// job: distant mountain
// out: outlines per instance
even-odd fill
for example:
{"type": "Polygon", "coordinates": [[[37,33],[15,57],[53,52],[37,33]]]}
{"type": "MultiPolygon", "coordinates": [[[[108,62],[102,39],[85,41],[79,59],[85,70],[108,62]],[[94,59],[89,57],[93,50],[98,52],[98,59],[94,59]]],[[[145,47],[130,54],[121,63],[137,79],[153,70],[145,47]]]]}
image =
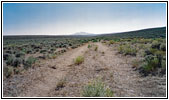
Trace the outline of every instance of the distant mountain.
{"type": "Polygon", "coordinates": [[[75,35],[88,36],[95,36],[96,34],[84,32],[78,32],[71,35],[75,35]]]}

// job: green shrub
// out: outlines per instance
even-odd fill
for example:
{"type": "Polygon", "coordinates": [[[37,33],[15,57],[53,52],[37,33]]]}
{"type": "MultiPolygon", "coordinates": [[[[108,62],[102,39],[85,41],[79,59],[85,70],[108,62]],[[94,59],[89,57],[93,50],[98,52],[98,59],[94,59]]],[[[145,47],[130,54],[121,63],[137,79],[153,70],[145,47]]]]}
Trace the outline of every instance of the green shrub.
{"type": "Polygon", "coordinates": [[[109,44],[114,44],[114,42],[115,41],[111,40],[110,39],[109,44]]]}
{"type": "Polygon", "coordinates": [[[144,71],[148,72],[152,71],[156,68],[158,67],[159,62],[157,58],[152,56],[149,56],[146,58],[146,62],[143,67],[144,69],[144,71]]]}
{"type": "Polygon", "coordinates": [[[29,67],[31,67],[33,63],[34,64],[35,63],[37,59],[31,56],[25,61],[25,63],[24,64],[26,68],[29,67]]]}
{"type": "Polygon", "coordinates": [[[89,48],[93,47],[89,44],[88,47],[89,48]]]}
{"type": "Polygon", "coordinates": [[[122,45],[118,47],[118,52],[125,55],[129,55],[136,56],[137,51],[136,48],[132,47],[129,45],[122,45]]]}
{"type": "Polygon", "coordinates": [[[82,56],[78,56],[75,60],[75,64],[79,65],[80,64],[83,62],[84,62],[84,57],[82,56]]]}
{"type": "Polygon", "coordinates": [[[144,65],[143,63],[143,68],[145,72],[151,72],[158,68],[162,68],[162,66],[166,66],[164,64],[163,57],[159,55],[154,55],[156,56],[151,55],[147,55],[145,58],[144,62],[145,61],[144,65]]]}
{"type": "Polygon", "coordinates": [[[108,88],[106,88],[105,84],[100,81],[96,80],[98,81],[94,81],[90,83],[85,86],[84,87],[82,91],[82,96],[87,97],[112,97],[113,96],[113,92],[108,88]]]}
{"type": "Polygon", "coordinates": [[[122,54],[123,53],[124,45],[120,45],[118,48],[118,52],[122,54]]]}

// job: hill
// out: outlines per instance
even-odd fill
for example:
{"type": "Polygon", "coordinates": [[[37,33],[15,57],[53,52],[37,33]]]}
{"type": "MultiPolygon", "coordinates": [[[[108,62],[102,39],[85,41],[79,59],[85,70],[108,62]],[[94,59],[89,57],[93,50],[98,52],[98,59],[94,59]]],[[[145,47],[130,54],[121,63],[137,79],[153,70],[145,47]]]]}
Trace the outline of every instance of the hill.
{"type": "Polygon", "coordinates": [[[158,28],[151,28],[145,29],[134,31],[126,32],[118,33],[104,34],[100,35],[99,37],[114,38],[118,38],[116,37],[121,38],[138,38],[136,37],[143,38],[160,38],[158,37],[165,38],[166,36],[166,27],[160,27],[158,28]]]}

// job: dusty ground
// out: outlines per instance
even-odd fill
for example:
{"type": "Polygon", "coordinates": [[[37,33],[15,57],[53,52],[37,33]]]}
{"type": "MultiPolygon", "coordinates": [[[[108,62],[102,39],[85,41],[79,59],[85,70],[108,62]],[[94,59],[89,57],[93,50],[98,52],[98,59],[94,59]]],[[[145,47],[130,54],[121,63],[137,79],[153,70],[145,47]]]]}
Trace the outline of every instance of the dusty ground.
{"type": "Polygon", "coordinates": [[[154,96],[160,97],[166,95],[166,80],[165,76],[163,77],[155,77],[150,76],[146,77],[141,77],[139,73],[133,69],[131,65],[131,61],[132,57],[129,56],[125,57],[121,55],[117,55],[117,52],[111,48],[107,47],[107,46],[100,43],[93,44],[98,46],[98,50],[96,52],[94,49],[95,46],[89,49],[87,44],[78,48],[69,51],[60,56],[55,59],[44,60],[34,67],[35,68],[30,70],[21,75],[17,75],[9,79],[4,80],[4,87],[3,91],[4,96],[11,96],[34,97],[42,97],[46,96],[59,97],[59,96],[66,97],[64,96],[73,97],[77,97],[81,96],[82,87],[90,81],[99,78],[101,78],[104,83],[114,92],[114,96],[117,97],[156,97],[154,96]],[[73,61],[76,57],[82,55],[83,55],[85,59],[83,63],[79,65],[75,65],[73,61]],[[62,80],[64,80],[65,86],[60,88],[56,88],[57,84],[62,80]]]}

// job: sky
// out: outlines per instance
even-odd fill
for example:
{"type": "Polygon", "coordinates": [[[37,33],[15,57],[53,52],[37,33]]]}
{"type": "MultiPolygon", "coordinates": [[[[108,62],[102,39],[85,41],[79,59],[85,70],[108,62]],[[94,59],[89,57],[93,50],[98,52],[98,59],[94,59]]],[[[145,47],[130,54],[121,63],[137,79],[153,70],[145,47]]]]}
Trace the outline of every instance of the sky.
{"type": "Polygon", "coordinates": [[[73,34],[79,32],[85,32],[98,34],[107,33],[112,33],[129,31],[142,29],[146,28],[161,27],[166,26],[166,3],[3,3],[3,35],[68,35],[73,34]]]}

